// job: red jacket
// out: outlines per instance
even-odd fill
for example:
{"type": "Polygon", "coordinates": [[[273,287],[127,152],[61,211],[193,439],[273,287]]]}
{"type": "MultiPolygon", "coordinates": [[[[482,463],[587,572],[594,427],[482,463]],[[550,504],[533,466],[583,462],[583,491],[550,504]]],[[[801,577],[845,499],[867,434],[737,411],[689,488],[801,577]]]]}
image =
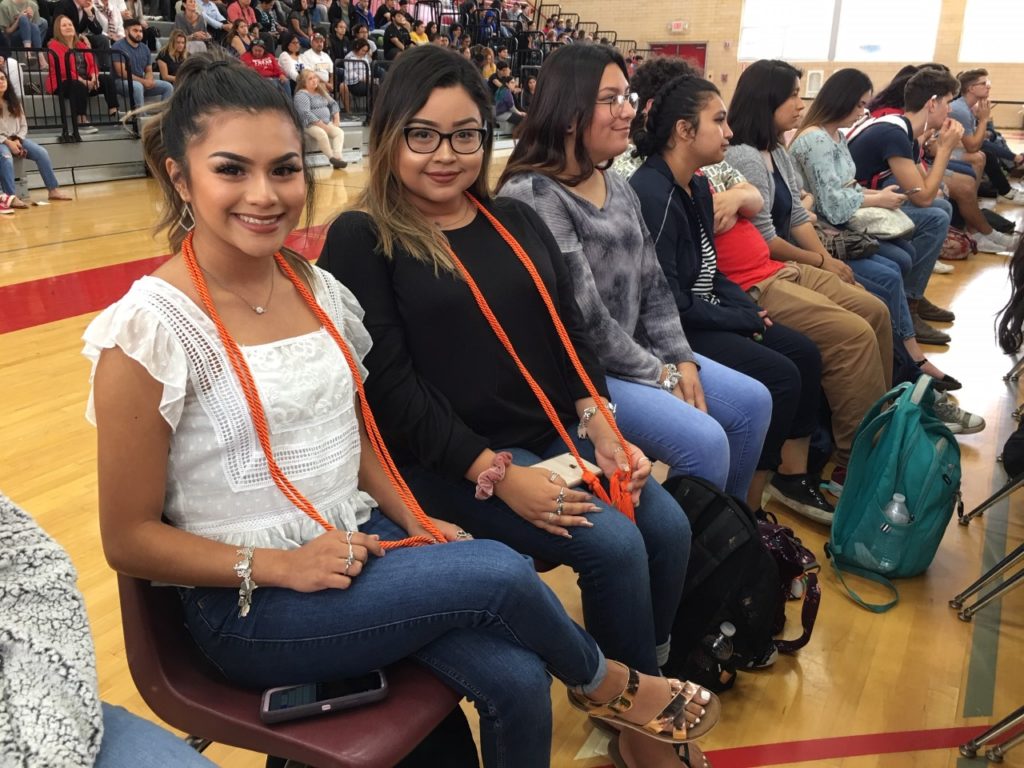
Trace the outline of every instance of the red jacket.
{"type": "Polygon", "coordinates": [[[57,89],[58,83],[67,80],[74,80],[80,77],[88,79],[97,74],[98,70],[89,44],[81,40],[76,41],[75,48],[86,52],[82,54],[77,54],[70,57],[70,69],[68,69],[66,55],[69,50],[67,46],[55,39],[51,39],[46,46],[55,54],[50,61],[56,60],[56,66],[50,68],[45,87],[48,93],[52,93],[57,89]],[[79,73],[78,68],[83,59],[86,69],[86,73],[79,73]]]}
{"type": "Polygon", "coordinates": [[[263,78],[281,78],[284,74],[279,65],[276,57],[269,53],[260,58],[254,58],[251,52],[246,52],[240,58],[243,63],[257,71],[263,78]]]}

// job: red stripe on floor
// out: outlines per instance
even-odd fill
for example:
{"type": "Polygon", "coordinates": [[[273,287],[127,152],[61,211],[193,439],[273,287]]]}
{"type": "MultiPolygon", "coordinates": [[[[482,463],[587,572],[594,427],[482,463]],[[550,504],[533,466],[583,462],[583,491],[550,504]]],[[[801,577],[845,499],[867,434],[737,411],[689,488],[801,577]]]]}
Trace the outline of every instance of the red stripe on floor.
{"type": "MultiPolygon", "coordinates": [[[[152,272],[170,257],[164,255],[0,287],[0,333],[12,332],[100,310],[122,297],[135,280],[152,272]]],[[[325,225],[294,231],[286,241],[286,245],[312,260],[319,256],[325,235],[325,225]]]]}
{"type": "MultiPolygon", "coordinates": [[[[757,768],[761,766],[786,765],[812,761],[832,760],[850,757],[924,751],[955,748],[986,730],[988,726],[981,725],[929,730],[922,730],[839,737],[721,749],[707,752],[707,757],[715,768],[757,768]]],[[[610,765],[602,768],[614,768],[610,765]]]]}

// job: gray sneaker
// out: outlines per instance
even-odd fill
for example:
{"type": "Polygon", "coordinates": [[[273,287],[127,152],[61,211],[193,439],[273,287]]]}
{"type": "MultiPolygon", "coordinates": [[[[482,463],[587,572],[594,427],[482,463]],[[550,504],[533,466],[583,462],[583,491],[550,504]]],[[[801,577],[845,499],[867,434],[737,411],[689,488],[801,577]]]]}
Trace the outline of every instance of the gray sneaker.
{"type": "Polygon", "coordinates": [[[935,396],[933,407],[934,414],[943,421],[953,434],[973,434],[985,430],[986,422],[982,417],[963,410],[946,392],[935,396]]]}
{"type": "Polygon", "coordinates": [[[937,345],[944,345],[949,343],[951,339],[949,335],[942,331],[933,327],[920,317],[915,312],[912,316],[913,328],[915,336],[918,342],[922,344],[937,345]]]}

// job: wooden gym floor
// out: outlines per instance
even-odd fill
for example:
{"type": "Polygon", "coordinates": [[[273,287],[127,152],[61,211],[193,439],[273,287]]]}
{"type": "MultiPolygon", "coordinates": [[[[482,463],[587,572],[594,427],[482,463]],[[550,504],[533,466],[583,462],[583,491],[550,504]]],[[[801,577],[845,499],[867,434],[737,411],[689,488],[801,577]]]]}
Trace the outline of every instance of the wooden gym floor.
{"type": "MultiPolygon", "coordinates": [[[[966,528],[951,523],[935,562],[924,576],[900,584],[901,602],[893,611],[877,617],[858,608],[841,593],[829,569],[822,572],[823,600],[813,639],[796,657],[782,657],[769,672],[742,675],[735,689],[724,696],[724,720],[704,743],[717,768],[788,765],[822,768],[963,768],[984,763],[960,759],[954,746],[1024,702],[1024,588],[983,610],[973,623],[961,623],[946,602],[1024,538],[1023,493],[966,528]]],[[[124,293],[133,278],[152,270],[166,248],[148,230],[160,202],[156,185],[148,179],[71,187],[76,200],[0,217],[0,489],[28,510],[70,552],[77,567],[94,630],[102,698],[152,718],[133,686],[125,661],[115,580],[101,553],[97,526],[94,433],[83,417],[90,369],[80,354],[82,331],[98,310],[124,293]]],[[[986,431],[962,438],[964,500],[969,510],[1002,484],[1005,476],[995,460],[1014,424],[1010,414],[1021,401],[1017,384],[1000,380],[1012,363],[996,348],[992,319],[1009,294],[1005,256],[977,255],[930,281],[929,298],[957,312],[949,349],[929,349],[930,358],[965,383],[958,400],[989,422],[986,431]]],[[[603,740],[566,704],[562,685],[554,683],[555,739],[552,764],[558,768],[608,766],[603,740]]],[[[326,222],[344,208],[364,183],[364,163],[319,178],[315,224],[326,222]]],[[[220,765],[235,768],[263,766],[262,756],[216,744],[206,754],[220,765]]],[[[581,612],[572,574],[563,568],[545,575],[577,620],[581,612]]],[[[825,529],[777,511],[822,558],[825,529]]],[[[1024,746],[1005,764],[1024,766],[1024,746]]],[[[1009,208],[1002,213],[1021,220],[1024,209],[1009,208]]]]}

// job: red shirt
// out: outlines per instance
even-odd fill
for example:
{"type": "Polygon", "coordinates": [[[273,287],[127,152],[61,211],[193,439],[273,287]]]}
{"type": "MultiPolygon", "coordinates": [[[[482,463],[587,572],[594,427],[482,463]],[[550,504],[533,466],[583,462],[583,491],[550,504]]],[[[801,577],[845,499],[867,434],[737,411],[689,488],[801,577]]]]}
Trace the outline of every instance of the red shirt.
{"type": "Polygon", "coordinates": [[[98,72],[90,45],[80,40],[75,43],[76,50],[82,50],[86,53],[76,54],[67,58],[66,54],[70,50],[67,46],[55,39],[51,39],[46,46],[54,52],[54,56],[49,57],[51,61],[56,60],[56,67],[51,68],[47,77],[46,86],[46,91],[51,94],[56,90],[58,82],[68,80],[75,80],[80,77],[84,79],[89,79],[98,72]],[[78,67],[84,61],[86,72],[79,72],[78,67]],[[68,58],[70,58],[70,68],[68,68],[68,58]]]}
{"type": "Polygon", "coordinates": [[[263,78],[281,78],[284,74],[280,67],[276,58],[270,54],[266,54],[260,58],[254,58],[251,52],[246,52],[240,58],[243,64],[252,68],[258,72],[263,78]]]}
{"type": "Polygon", "coordinates": [[[718,257],[718,269],[745,291],[776,273],[784,267],[784,263],[771,258],[768,245],[756,227],[748,220],[741,217],[729,231],[714,236],[714,242],[718,257]]]}
{"type": "Polygon", "coordinates": [[[257,22],[254,10],[251,4],[243,8],[240,2],[235,1],[227,9],[227,17],[229,21],[234,21],[240,18],[244,19],[247,24],[251,26],[255,25],[257,22]]]}

